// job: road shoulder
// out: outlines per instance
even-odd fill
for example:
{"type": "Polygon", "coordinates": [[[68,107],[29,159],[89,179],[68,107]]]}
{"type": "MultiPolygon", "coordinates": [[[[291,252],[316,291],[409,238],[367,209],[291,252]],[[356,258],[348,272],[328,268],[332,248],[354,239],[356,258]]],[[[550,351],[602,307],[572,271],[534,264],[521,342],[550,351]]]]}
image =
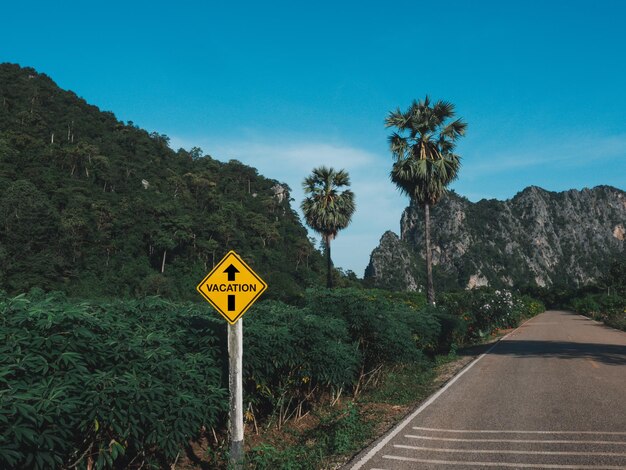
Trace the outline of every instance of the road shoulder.
{"type": "Polygon", "coordinates": [[[502,330],[496,337],[486,343],[465,348],[458,351],[456,359],[445,362],[436,368],[436,376],[431,385],[430,393],[424,399],[409,405],[390,407],[386,416],[379,422],[374,431],[375,438],[361,451],[345,462],[342,468],[347,470],[360,468],[360,464],[367,455],[381,444],[394,431],[401,428],[416,415],[420,409],[436,399],[441,392],[483,354],[514,330],[502,330]]]}

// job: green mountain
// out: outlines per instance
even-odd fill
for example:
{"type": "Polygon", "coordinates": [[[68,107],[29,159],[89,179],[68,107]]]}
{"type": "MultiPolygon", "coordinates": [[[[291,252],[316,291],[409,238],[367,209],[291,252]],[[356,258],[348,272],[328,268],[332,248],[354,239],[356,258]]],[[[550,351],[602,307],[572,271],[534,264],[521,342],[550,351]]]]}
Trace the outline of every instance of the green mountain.
{"type": "Polygon", "coordinates": [[[267,296],[289,300],[299,297],[304,287],[318,283],[323,272],[323,258],[311,243],[295,211],[291,208],[288,186],[262,176],[253,168],[234,160],[224,163],[202,154],[200,148],[174,151],[169,147],[167,136],[142,130],[131,122],[122,123],[110,112],[103,112],[69,91],[62,90],[46,75],[12,64],[0,64],[0,289],[16,293],[36,286],[88,297],[157,294],[178,298],[196,298],[195,286],[229,249],[236,250],[270,285],[267,296]]]}
{"type": "MultiPolygon", "coordinates": [[[[473,203],[452,191],[431,209],[433,259],[435,279],[440,288],[468,288],[480,286],[529,288],[561,286],[574,288],[594,284],[605,274],[612,263],[626,255],[626,192],[610,186],[599,186],[592,189],[552,192],[536,187],[528,187],[508,201],[484,200],[473,203]]],[[[418,290],[425,285],[425,272],[423,256],[424,238],[424,218],[422,209],[411,204],[402,214],[400,238],[391,232],[384,233],[379,246],[373,252],[364,276],[369,285],[399,290],[418,290]]]]}

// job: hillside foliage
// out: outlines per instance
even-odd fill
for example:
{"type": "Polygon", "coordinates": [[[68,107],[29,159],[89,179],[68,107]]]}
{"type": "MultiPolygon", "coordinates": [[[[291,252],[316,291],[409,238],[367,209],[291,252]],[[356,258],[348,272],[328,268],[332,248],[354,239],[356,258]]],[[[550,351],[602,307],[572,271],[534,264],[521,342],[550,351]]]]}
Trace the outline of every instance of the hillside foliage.
{"type": "Polygon", "coordinates": [[[287,300],[302,298],[304,287],[320,283],[324,260],[311,242],[290,203],[288,186],[259,175],[257,170],[234,160],[224,163],[204,155],[200,148],[171,150],[167,136],[140,129],[131,122],[122,123],[111,112],[102,112],[71,92],[62,90],[46,75],[11,64],[0,64],[0,287],[15,294],[37,286],[47,290],[62,290],[76,296],[90,297],[159,295],[174,298],[190,298],[196,295],[193,288],[229,249],[237,250],[254,269],[257,265],[270,288],[266,296],[287,300]]]}

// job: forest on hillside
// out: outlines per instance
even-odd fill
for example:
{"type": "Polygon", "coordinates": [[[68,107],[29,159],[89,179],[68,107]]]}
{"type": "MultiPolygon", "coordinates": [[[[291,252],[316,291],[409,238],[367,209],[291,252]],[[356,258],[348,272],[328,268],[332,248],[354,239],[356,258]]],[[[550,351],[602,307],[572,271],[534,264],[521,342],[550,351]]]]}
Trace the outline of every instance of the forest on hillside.
{"type": "Polygon", "coordinates": [[[140,129],[131,122],[122,123],[110,112],[104,112],[68,91],[61,90],[47,75],[13,64],[0,64],[0,288],[10,293],[24,292],[33,287],[65,291],[72,295],[90,297],[159,295],[179,299],[196,298],[193,288],[229,249],[237,250],[253,268],[257,265],[270,287],[266,296],[286,300],[298,300],[306,286],[318,285],[323,276],[323,258],[312,243],[291,204],[288,185],[258,174],[257,170],[234,160],[224,163],[204,154],[200,148],[171,150],[167,136],[140,129]]]}

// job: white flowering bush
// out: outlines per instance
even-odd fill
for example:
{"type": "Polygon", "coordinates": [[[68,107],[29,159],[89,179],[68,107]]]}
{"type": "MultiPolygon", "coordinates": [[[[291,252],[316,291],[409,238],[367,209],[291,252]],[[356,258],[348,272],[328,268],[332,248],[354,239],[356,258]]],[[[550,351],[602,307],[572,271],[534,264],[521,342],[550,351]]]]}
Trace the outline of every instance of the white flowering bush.
{"type": "Polygon", "coordinates": [[[456,316],[462,321],[456,336],[456,342],[460,344],[468,344],[478,341],[500,329],[512,328],[518,326],[522,318],[533,316],[545,310],[542,304],[528,297],[514,294],[508,290],[495,290],[487,288],[482,288],[460,293],[445,294],[441,296],[442,303],[448,312],[456,316]]]}

